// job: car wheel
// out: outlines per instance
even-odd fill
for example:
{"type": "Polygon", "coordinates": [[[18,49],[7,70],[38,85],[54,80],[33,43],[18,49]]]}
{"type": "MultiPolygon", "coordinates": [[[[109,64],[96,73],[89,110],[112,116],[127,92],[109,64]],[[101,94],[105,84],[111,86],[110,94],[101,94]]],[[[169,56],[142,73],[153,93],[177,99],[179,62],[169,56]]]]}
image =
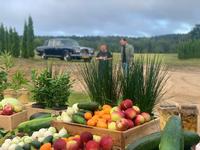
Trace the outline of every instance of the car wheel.
{"type": "Polygon", "coordinates": [[[71,59],[70,55],[68,54],[70,53],[66,53],[63,57],[63,60],[68,61],[72,60],[71,59]]]}
{"type": "Polygon", "coordinates": [[[42,55],[42,59],[46,59],[45,60],[49,58],[47,56],[44,52],[42,55]]]}

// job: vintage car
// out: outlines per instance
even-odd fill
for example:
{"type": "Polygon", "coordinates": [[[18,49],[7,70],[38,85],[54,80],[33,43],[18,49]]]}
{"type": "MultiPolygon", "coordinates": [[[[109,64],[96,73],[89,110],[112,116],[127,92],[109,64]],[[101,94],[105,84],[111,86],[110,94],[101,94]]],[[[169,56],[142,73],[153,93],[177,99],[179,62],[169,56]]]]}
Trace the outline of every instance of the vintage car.
{"type": "Polygon", "coordinates": [[[45,41],[44,45],[42,46],[37,47],[36,50],[39,56],[40,56],[44,59],[48,59],[49,57],[58,58],[62,59],[63,60],[69,61],[73,59],[82,59],[85,61],[91,61],[91,60],[94,55],[94,49],[92,48],[80,46],[78,42],[72,39],[66,38],[54,38],[56,39],[52,39],[45,41]]]}

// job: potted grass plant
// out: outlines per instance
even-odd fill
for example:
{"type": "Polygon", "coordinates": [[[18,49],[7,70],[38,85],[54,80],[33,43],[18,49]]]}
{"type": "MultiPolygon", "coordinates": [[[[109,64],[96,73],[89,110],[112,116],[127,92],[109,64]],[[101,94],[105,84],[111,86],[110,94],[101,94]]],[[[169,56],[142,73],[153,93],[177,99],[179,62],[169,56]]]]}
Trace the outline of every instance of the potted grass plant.
{"type": "Polygon", "coordinates": [[[62,109],[66,109],[69,95],[70,95],[70,92],[71,84],[69,75],[67,73],[63,73],[53,72],[52,65],[51,63],[51,65],[47,67],[44,71],[39,74],[35,73],[37,72],[35,71],[32,72],[32,77],[33,85],[34,85],[32,90],[33,98],[33,99],[37,102],[33,104],[32,107],[41,108],[48,108],[58,110],[62,109]]]}
{"type": "Polygon", "coordinates": [[[164,88],[166,83],[168,79],[168,75],[167,66],[163,64],[162,58],[156,55],[148,55],[144,56],[142,55],[138,57],[129,65],[126,76],[125,74],[123,75],[122,84],[122,96],[124,99],[127,98],[134,100],[134,101],[140,108],[143,112],[145,112],[152,113],[154,106],[158,104],[160,100],[165,93],[166,92],[164,88]]]}
{"type": "Polygon", "coordinates": [[[107,104],[113,105],[117,105],[118,101],[120,97],[121,89],[121,72],[120,67],[111,63],[105,66],[103,70],[100,70],[99,63],[94,61],[90,63],[86,63],[78,66],[78,69],[80,72],[82,84],[86,87],[87,91],[88,94],[91,100],[96,102],[100,104],[100,105],[107,104]]]}

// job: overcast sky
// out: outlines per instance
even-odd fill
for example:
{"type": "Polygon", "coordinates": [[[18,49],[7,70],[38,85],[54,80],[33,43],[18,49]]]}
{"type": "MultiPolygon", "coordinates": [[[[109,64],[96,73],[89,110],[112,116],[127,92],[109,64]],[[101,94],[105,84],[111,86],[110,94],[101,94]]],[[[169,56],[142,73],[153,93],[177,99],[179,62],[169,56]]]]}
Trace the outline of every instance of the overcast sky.
{"type": "Polygon", "coordinates": [[[200,23],[200,0],[0,0],[0,22],[4,23],[7,26],[17,27],[15,28],[21,35],[25,19],[30,15],[32,16],[34,23],[35,34],[40,35],[124,35],[137,37],[140,36],[149,36],[176,33],[188,33],[195,24],[200,23]]]}

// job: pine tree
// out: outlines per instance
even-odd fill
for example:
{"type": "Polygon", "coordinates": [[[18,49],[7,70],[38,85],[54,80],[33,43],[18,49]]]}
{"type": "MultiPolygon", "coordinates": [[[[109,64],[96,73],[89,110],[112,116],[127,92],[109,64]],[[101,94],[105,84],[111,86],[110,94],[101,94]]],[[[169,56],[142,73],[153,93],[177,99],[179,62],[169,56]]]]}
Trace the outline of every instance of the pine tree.
{"type": "Polygon", "coordinates": [[[7,29],[7,27],[5,27],[4,34],[5,34],[4,37],[5,47],[4,51],[9,51],[9,33],[7,29]]]}
{"type": "Polygon", "coordinates": [[[27,37],[28,33],[27,35],[28,29],[28,27],[26,22],[25,20],[24,28],[23,37],[21,47],[22,52],[21,55],[23,58],[28,58],[29,56],[27,46],[27,37]]]}
{"type": "Polygon", "coordinates": [[[28,24],[27,39],[27,46],[29,57],[34,57],[34,35],[33,22],[31,16],[29,16],[28,20],[28,24]]]}
{"type": "Polygon", "coordinates": [[[13,50],[13,29],[11,28],[9,28],[8,35],[8,46],[7,50],[9,53],[10,51],[12,55],[13,53],[12,54],[13,50]]]}
{"type": "Polygon", "coordinates": [[[4,28],[3,24],[1,24],[0,29],[0,52],[1,52],[5,49],[4,36],[4,28]]]}
{"type": "Polygon", "coordinates": [[[13,32],[13,46],[12,53],[14,57],[19,57],[20,53],[20,39],[18,34],[15,29],[14,27],[13,32]]]}

